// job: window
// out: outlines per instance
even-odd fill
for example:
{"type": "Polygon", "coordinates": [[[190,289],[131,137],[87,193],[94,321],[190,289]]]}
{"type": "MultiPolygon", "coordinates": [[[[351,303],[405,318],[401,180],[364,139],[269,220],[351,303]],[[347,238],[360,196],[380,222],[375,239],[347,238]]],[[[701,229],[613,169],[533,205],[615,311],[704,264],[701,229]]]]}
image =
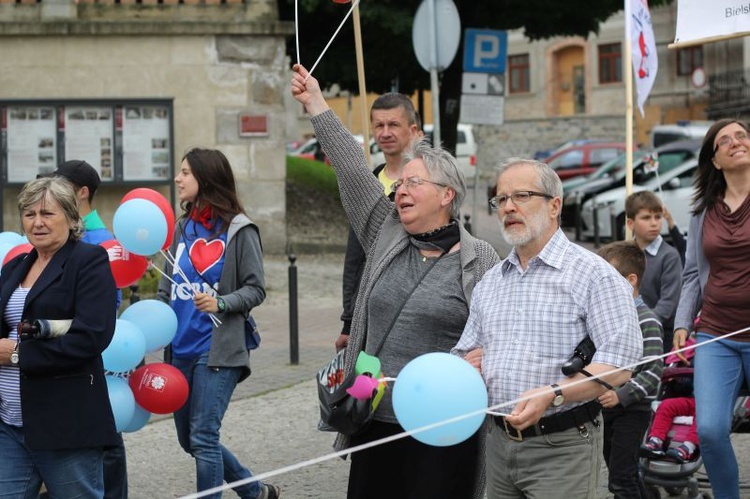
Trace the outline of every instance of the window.
{"type": "Polygon", "coordinates": [[[591,150],[590,153],[589,163],[593,166],[597,166],[614,159],[620,156],[621,150],[616,148],[597,148],[591,150]]]}
{"type": "Polygon", "coordinates": [[[508,56],[509,93],[515,93],[530,92],[530,81],[529,54],[522,54],[520,55],[516,55],[508,56]]]}
{"type": "Polygon", "coordinates": [[[695,69],[703,66],[703,50],[702,46],[688,47],[690,48],[679,49],[677,52],[677,74],[680,76],[690,76],[695,69]]]}
{"type": "Polygon", "coordinates": [[[609,44],[599,45],[598,50],[599,72],[599,84],[622,82],[622,64],[621,43],[613,43],[609,44]]]}

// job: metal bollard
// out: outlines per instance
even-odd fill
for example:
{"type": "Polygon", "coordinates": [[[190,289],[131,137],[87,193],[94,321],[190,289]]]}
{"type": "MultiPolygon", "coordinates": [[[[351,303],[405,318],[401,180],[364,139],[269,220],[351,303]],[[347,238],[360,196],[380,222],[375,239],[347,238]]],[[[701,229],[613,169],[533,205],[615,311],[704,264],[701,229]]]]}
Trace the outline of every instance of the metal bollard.
{"type": "Polygon", "coordinates": [[[297,268],[295,264],[297,257],[293,254],[289,254],[288,257],[290,264],[288,272],[289,282],[289,307],[290,361],[291,365],[299,365],[299,339],[298,316],[298,297],[297,274],[297,268]]]}
{"type": "Polygon", "coordinates": [[[594,200],[593,212],[592,213],[593,219],[594,241],[594,247],[599,249],[600,243],[600,233],[598,222],[599,208],[594,200]]]}
{"type": "Polygon", "coordinates": [[[134,284],[129,286],[130,292],[131,290],[130,300],[129,300],[131,305],[139,301],[140,301],[140,296],[138,292],[140,287],[136,284],[134,284]]]}
{"type": "Polygon", "coordinates": [[[582,208],[582,199],[583,197],[581,191],[576,191],[576,202],[574,211],[575,237],[575,242],[581,242],[582,224],[581,210],[582,208]]]}
{"type": "Polygon", "coordinates": [[[472,226],[470,220],[471,216],[465,213],[464,218],[464,226],[465,230],[471,234],[472,234],[472,226]]]}

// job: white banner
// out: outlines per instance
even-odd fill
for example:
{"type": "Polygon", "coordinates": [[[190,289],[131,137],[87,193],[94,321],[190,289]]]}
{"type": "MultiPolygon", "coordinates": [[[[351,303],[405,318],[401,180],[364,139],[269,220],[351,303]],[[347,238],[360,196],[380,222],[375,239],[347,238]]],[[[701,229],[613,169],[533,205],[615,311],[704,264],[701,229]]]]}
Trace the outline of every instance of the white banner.
{"type": "Polygon", "coordinates": [[[642,116],[644,115],[643,106],[654,84],[658,68],[658,61],[656,44],[648,5],[646,0],[625,0],[626,34],[630,40],[637,98],[637,104],[642,116]]]}
{"type": "Polygon", "coordinates": [[[711,39],[741,36],[745,34],[750,34],[750,3],[746,0],[678,0],[675,45],[701,43],[712,41],[711,39]]]}

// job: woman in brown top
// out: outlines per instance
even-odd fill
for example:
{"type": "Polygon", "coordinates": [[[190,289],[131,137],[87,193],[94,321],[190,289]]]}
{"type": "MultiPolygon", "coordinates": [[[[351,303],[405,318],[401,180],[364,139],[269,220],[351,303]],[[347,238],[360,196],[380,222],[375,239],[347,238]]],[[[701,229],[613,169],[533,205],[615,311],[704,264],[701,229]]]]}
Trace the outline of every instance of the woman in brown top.
{"type": "Polygon", "coordinates": [[[699,345],[696,351],[694,384],[697,423],[703,461],[716,497],[739,499],[738,466],[730,439],[732,412],[740,388],[745,380],[750,381],[750,264],[747,259],[750,254],[750,129],[747,124],[730,119],[716,121],[706,134],[699,156],[699,164],[695,182],[694,210],[688,233],[688,243],[682,290],[675,321],[674,346],[682,347],[695,317],[700,313],[700,319],[695,328],[699,345]],[[719,341],[710,341],[720,336],[746,330],[719,341]]]}

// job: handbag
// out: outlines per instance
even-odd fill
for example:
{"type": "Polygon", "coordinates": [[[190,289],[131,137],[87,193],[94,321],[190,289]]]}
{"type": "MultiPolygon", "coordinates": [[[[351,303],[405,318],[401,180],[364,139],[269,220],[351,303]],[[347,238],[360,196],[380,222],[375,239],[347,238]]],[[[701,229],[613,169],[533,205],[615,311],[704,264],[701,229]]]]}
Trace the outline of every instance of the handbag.
{"type": "Polygon", "coordinates": [[[261,341],[261,337],[257,327],[257,325],[252,315],[248,314],[247,318],[245,320],[245,338],[246,346],[247,350],[253,350],[257,349],[260,345],[261,341]]]}
{"type": "MultiPolygon", "coordinates": [[[[345,374],[345,361],[346,349],[342,349],[335,355],[331,361],[318,371],[317,378],[317,387],[320,409],[320,420],[317,428],[322,431],[334,431],[349,436],[357,435],[367,430],[374,416],[377,406],[374,396],[364,400],[353,397],[347,391],[353,384],[358,375],[353,368],[350,373],[345,374]]],[[[433,260],[408,294],[406,298],[392,318],[391,324],[372,355],[376,357],[379,353],[400,314],[409,298],[437,262],[439,257],[433,260]]],[[[380,373],[367,373],[374,377],[380,373]]]]}

